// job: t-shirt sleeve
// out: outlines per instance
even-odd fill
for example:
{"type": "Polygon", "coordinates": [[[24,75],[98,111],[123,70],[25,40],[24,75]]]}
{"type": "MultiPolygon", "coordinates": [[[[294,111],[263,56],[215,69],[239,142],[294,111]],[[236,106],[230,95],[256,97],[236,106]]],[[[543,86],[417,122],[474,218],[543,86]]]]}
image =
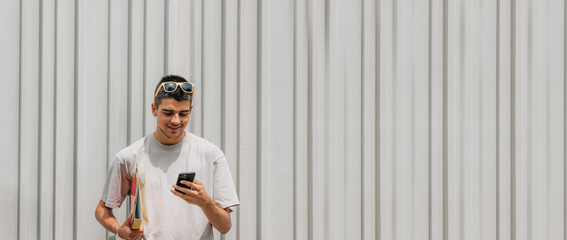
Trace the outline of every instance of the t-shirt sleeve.
{"type": "Polygon", "coordinates": [[[105,202],[106,207],[113,208],[119,208],[124,200],[128,194],[130,187],[130,178],[126,167],[124,163],[117,158],[115,158],[113,163],[109,169],[107,175],[106,183],[105,184],[101,198],[101,200],[105,202]]]}
{"type": "Polygon", "coordinates": [[[224,208],[233,207],[239,205],[239,202],[236,191],[230,171],[225,157],[224,156],[215,161],[214,166],[213,200],[224,209],[224,208]]]}

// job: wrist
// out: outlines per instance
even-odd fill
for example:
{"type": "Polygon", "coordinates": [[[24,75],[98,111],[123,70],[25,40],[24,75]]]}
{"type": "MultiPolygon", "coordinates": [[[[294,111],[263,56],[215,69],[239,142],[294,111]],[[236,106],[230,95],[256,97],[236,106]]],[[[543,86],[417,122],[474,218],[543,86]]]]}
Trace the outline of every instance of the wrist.
{"type": "Polygon", "coordinates": [[[117,224],[112,227],[114,233],[118,236],[118,235],[121,225],[117,224]]]}
{"type": "Polygon", "coordinates": [[[216,206],[216,205],[212,199],[208,200],[210,201],[205,202],[201,208],[204,210],[211,210],[215,208],[216,206]]]}

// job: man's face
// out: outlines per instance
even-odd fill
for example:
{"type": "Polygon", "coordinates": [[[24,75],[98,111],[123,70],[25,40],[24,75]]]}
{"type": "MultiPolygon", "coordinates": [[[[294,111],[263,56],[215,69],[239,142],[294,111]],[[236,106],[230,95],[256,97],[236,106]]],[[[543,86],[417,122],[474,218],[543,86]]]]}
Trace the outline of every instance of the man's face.
{"type": "Polygon", "coordinates": [[[159,108],[154,104],[152,104],[152,114],[157,117],[157,128],[155,134],[156,139],[162,143],[167,144],[174,144],[183,140],[184,130],[189,120],[191,114],[192,106],[191,102],[187,100],[183,101],[178,101],[172,98],[163,98],[159,108]]]}

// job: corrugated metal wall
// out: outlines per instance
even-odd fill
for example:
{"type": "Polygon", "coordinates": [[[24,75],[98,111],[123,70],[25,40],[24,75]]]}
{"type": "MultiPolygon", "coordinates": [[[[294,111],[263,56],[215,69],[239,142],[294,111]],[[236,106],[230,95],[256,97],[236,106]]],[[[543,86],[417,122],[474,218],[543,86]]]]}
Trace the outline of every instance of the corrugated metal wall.
{"type": "Polygon", "coordinates": [[[0,206],[0,230],[3,239],[105,239],[105,232],[92,216],[105,180],[106,169],[115,152],[154,130],[156,122],[150,112],[153,88],[162,75],[172,73],[190,77],[197,86],[190,130],[222,146],[228,158],[242,204],[233,215],[233,228],[225,239],[566,239],[565,130],[566,87],[565,80],[565,48],[566,6],[563,0],[481,0],[477,1],[441,0],[417,1],[376,0],[300,0],[278,1],[242,0],[131,0],[127,1],[45,0],[3,0],[0,9],[0,77],[3,91],[0,95],[0,144],[1,152],[0,185],[3,197],[0,206]]]}

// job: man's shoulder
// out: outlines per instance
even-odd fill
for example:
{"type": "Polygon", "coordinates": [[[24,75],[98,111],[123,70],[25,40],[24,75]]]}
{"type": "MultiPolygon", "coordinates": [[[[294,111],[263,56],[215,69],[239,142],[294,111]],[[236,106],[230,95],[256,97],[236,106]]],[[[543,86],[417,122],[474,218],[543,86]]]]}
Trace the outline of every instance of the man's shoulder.
{"type": "Polygon", "coordinates": [[[128,146],[120,150],[116,155],[117,158],[121,160],[135,159],[135,157],[139,152],[140,148],[144,147],[147,137],[148,136],[145,136],[128,146]]]}
{"type": "Polygon", "coordinates": [[[191,144],[192,148],[196,148],[204,154],[204,156],[213,161],[224,156],[224,154],[222,150],[217,145],[206,139],[202,137],[196,135],[192,133],[188,133],[190,134],[191,144]]]}

